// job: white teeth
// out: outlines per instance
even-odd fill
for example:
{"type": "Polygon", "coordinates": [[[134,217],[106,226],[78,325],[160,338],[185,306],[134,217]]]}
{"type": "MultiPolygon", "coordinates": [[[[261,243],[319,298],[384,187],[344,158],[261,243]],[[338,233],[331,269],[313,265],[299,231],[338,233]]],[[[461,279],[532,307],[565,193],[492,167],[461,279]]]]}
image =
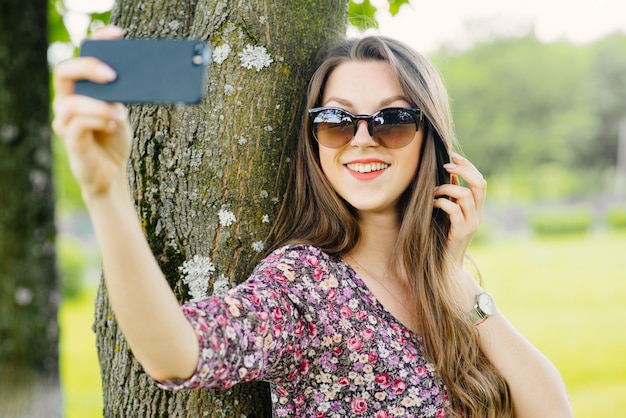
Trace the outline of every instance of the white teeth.
{"type": "Polygon", "coordinates": [[[385,169],[389,166],[389,164],[381,163],[376,163],[360,164],[347,164],[347,166],[350,170],[362,173],[368,173],[373,171],[377,171],[385,169]]]}

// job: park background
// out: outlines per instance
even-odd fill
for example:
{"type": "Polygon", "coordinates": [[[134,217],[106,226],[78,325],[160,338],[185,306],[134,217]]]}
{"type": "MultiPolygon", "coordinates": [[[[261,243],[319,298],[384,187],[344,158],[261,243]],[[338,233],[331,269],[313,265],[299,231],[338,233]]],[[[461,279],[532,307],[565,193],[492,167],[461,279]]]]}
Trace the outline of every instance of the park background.
{"type": "MultiPolygon", "coordinates": [[[[385,9],[387,1],[364,3],[380,9],[376,15],[377,29],[368,29],[402,39],[430,57],[441,72],[450,93],[458,137],[464,154],[481,169],[489,183],[485,220],[470,249],[486,287],[495,296],[503,313],[541,350],[556,364],[565,379],[577,417],[621,417],[626,411],[626,263],[626,25],[619,21],[620,3],[607,1],[572,5],[562,1],[526,2],[515,9],[490,1],[467,2],[446,0],[431,6],[424,1],[413,0],[392,17],[385,9]]],[[[60,142],[55,140],[59,256],[63,274],[64,300],[61,309],[61,367],[67,417],[101,417],[102,403],[93,321],[93,300],[100,277],[98,257],[89,221],[60,149],[60,142]]],[[[51,2],[51,41],[61,40],[50,47],[51,63],[75,53],[75,48],[89,28],[107,20],[111,2],[69,2],[51,2]],[[59,35],[61,15],[72,36],[59,35]]],[[[351,27],[349,34],[355,37],[359,32],[351,27]]]]}

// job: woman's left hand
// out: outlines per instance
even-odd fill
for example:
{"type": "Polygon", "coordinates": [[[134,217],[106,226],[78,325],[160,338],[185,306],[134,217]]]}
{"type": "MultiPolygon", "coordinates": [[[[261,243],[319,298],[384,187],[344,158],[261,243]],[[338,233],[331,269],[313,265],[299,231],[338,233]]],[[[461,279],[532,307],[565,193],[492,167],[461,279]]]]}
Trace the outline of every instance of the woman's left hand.
{"type": "Polygon", "coordinates": [[[450,153],[454,162],[443,166],[451,174],[460,177],[467,183],[467,188],[457,184],[444,184],[435,189],[435,198],[433,206],[442,210],[448,214],[451,222],[448,238],[450,255],[462,266],[464,262],[465,253],[482,220],[482,215],[486,192],[486,181],[482,175],[471,162],[456,153],[450,153]],[[443,196],[448,196],[448,199],[443,196]]]}

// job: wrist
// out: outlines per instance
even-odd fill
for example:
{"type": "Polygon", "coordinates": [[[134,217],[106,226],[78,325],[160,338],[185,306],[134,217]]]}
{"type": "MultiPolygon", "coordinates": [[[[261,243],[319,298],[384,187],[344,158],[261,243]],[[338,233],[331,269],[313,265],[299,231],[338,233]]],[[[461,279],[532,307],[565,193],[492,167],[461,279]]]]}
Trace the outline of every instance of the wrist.
{"type": "Polygon", "coordinates": [[[468,319],[473,325],[478,326],[497,313],[496,304],[494,299],[489,293],[485,292],[474,277],[467,268],[464,266],[459,268],[459,272],[457,276],[459,279],[458,283],[461,293],[463,311],[467,312],[468,319]]]}
{"type": "Polygon", "coordinates": [[[130,195],[128,184],[128,178],[125,172],[122,172],[106,184],[95,185],[90,187],[83,187],[81,190],[81,194],[83,199],[88,206],[90,203],[95,202],[123,197],[130,195]]]}
{"type": "Polygon", "coordinates": [[[475,303],[473,307],[469,312],[469,316],[474,326],[478,326],[497,313],[497,309],[495,301],[491,295],[485,291],[481,291],[475,298],[475,303]]]}

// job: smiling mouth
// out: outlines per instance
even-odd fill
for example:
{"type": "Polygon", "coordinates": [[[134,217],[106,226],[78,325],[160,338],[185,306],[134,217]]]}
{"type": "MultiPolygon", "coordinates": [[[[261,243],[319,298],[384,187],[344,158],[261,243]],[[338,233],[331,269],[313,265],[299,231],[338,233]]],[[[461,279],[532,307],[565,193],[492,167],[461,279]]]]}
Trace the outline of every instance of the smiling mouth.
{"type": "Polygon", "coordinates": [[[378,163],[369,163],[365,164],[359,163],[353,163],[346,164],[347,168],[353,171],[361,173],[367,173],[384,170],[389,167],[389,164],[377,162],[378,163]]]}

